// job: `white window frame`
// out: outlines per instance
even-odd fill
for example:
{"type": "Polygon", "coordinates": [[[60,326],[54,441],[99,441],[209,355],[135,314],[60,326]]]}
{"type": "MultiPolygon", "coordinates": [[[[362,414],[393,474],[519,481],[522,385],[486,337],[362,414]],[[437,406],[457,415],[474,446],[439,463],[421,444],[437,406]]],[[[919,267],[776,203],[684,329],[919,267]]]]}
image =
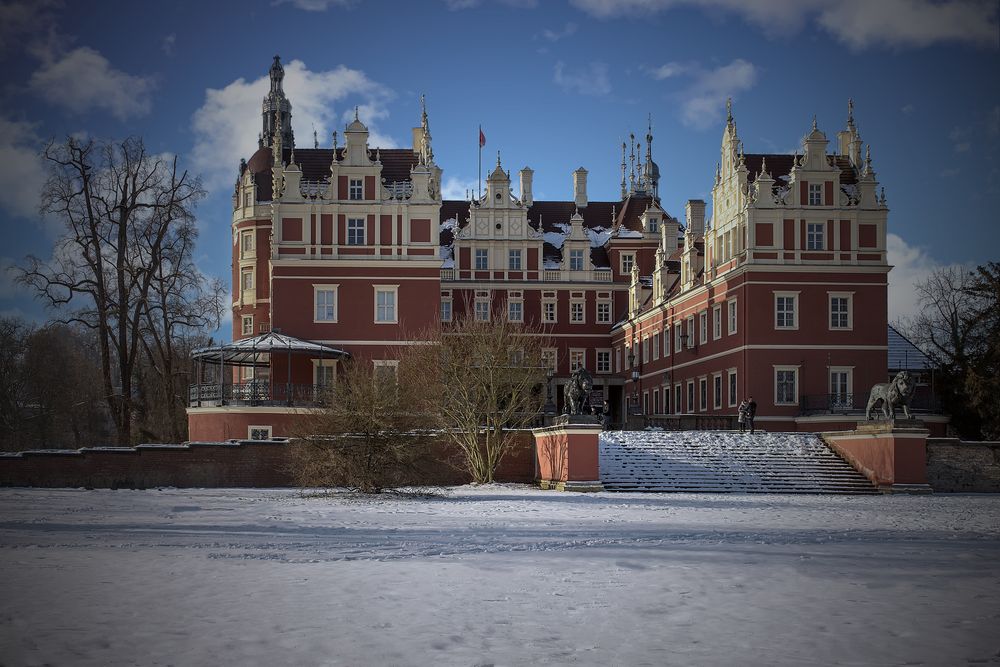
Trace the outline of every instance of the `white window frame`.
{"type": "MultiPolygon", "coordinates": [[[[828,368],[827,388],[827,392],[831,402],[831,407],[838,407],[833,405],[834,397],[835,394],[832,380],[835,373],[842,373],[846,375],[846,390],[844,391],[845,397],[853,395],[854,366],[832,366],[828,368]]],[[[846,405],[841,407],[848,408],[853,406],[846,405]]]]}
{"type": "Polygon", "coordinates": [[[596,303],[596,323],[611,323],[612,302],[609,300],[598,300],[596,303]],[[604,312],[602,315],[602,309],[603,308],[604,312]]]}
{"type": "Polygon", "coordinates": [[[695,319],[694,315],[689,315],[686,319],[686,332],[688,336],[687,341],[687,349],[693,349],[697,343],[697,338],[695,334],[695,319]]]}
{"type": "Polygon", "coordinates": [[[255,257],[255,230],[251,229],[241,231],[240,236],[240,255],[242,259],[251,259],[255,257]]]}
{"type": "Polygon", "coordinates": [[[774,406],[791,406],[798,405],[799,389],[799,365],[774,365],[773,371],[774,406]],[[779,402],[778,389],[778,376],[779,372],[793,372],[793,402],[786,402],[788,401],[779,402]]]}
{"type": "Polygon", "coordinates": [[[823,183],[810,182],[808,185],[808,206],[823,206],[823,183]]]}
{"type": "MultiPolygon", "coordinates": [[[[262,439],[270,440],[273,436],[273,429],[271,425],[248,425],[247,430],[247,440],[254,440],[253,435],[254,431],[266,431],[267,437],[262,439]]],[[[261,440],[261,438],[256,438],[257,440],[261,440]]]]}
{"type": "Polygon", "coordinates": [[[652,392],[652,410],[651,414],[661,414],[660,409],[661,409],[660,402],[660,392],[659,388],[654,388],[652,392]]]}
{"type": "Polygon", "coordinates": [[[682,403],[683,399],[682,383],[674,383],[673,400],[673,414],[683,414],[683,407],[682,403]]]}
{"type": "Polygon", "coordinates": [[[712,307],[712,318],[713,340],[719,340],[722,336],[722,324],[721,305],[717,304],[712,307]]]}
{"type": "Polygon", "coordinates": [[[737,407],[738,401],[738,386],[737,369],[727,369],[727,376],[728,407],[737,407]]]}
{"type": "Polygon", "coordinates": [[[544,348],[541,352],[542,361],[546,368],[550,369],[555,373],[558,369],[558,348],[544,348]]]}
{"type": "Polygon", "coordinates": [[[241,336],[252,336],[254,332],[253,331],[253,315],[243,315],[241,318],[241,336]]]}
{"type": "Polygon", "coordinates": [[[702,376],[698,378],[698,403],[700,412],[707,412],[709,403],[708,384],[708,376],[702,376]]]}
{"type": "Polygon", "coordinates": [[[581,249],[569,249],[569,270],[574,271],[584,271],[584,251],[581,249]],[[578,265],[574,266],[577,262],[578,260],[578,265]]]}
{"type": "Polygon", "coordinates": [[[622,348],[615,348],[614,355],[614,368],[616,373],[622,372],[622,348]]]}
{"type": "Polygon", "coordinates": [[[489,298],[480,297],[476,297],[474,301],[474,317],[476,321],[491,321],[491,302],[489,298]],[[480,317],[481,313],[484,317],[480,317]]]}
{"type": "Polygon", "coordinates": [[[542,307],[542,322],[548,324],[558,322],[558,310],[557,301],[552,299],[546,299],[542,301],[541,309],[542,307]],[[551,320],[548,316],[547,306],[551,305],[551,320]]]}
{"type": "Polygon", "coordinates": [[[828,315],[827,320],[828,330],[835,331],[849,331],[853,330],[853,298],[854,292],[828,292],[828,315]],[[833,303],[834,299],[846,299],[847,305],[847,326],[833,326],[833,303]]]}
{"type": "Polygon", "coordinates": [[[508,271],[522,271],[523,262],[522,261],[522,249],[508,249],[508,271]]]}
{"type": "Polygon", "coordinates": [[[806,222],[806,250],[811,251],[821,251],[826,249],[825,238],[826,222],[806,222]]]}
{"type": "Polygon", "coordinates": [[[624,276],[631,275],[632,268],[635,264],[636,256],[634,252],[625,253],[623,252],[620,256],[620,273],[624,276]],[[626,270],[626,264],[628,264],[628,268],[626,270]]]}
{"type": "Polygon", "coordinates": [[[675,321],[673,325],[674,335],[674,348],[675,352],[679,352],[683,349],[682,334],[682,330],[681,321],[675,321]]]}
{"type": "Polygon", "coordinates": [[[650,216],[647,220],[647,231],[651,234],[659,234],[659,220],[658,216],[650,216]]]}
{"type": "Polygon", "coordinates": [[[394,376],[398,379],[399,360],[383,359],[377,359],[372,362],[377,375],[379,368],[392,368],[394,376]]]}
{"type": "Polygon", "coordinates": [[[524,304],[522,299],[514,298],[508,298],[507,305],[507,319],[511,322],[524,322],[524,304]],[[515,306],[517,311],[516,316],[513,311],[515,306]]]}
{"type": "Polygon", "coordinates": [[[320,387],[320,368],[333,368],[331,384],[323,383],[323,387],[331,386],[336,382],[337,376],[337,359],[312,359],[313,370],[312,375],[314,387],[320,387]]]}
{"type": "Polygon", "coordinates": [[[375,324],[398,324],[399,318],[399,299],[398,297],[399,285],[373,285],[374,293],[374,320],[375,324]],[[380,293],[390,293],[393,295],[392,300],[392,314],[394,318],[390,319],[379,320],[379,308],[378,299],[380,293]]]}
{"type": "Polygon", "coordinates": [[[798,330],[799,326],[799,291],[773,291],[774,314],[773,323],[775,330],[798,330]],[[791,299],[792,311],[792,323],[779,324],[779,311],[778,307],[780,299],[791,299]]]}
{"type": "Polygon", "coordinates": [[[650,361],[650,341],[648,335],[642,338],[641,351],[641,362],[646,363],[650,361]]]}
{"type": "Polygon", "coordinates": [[[665,358],[669,356],[671,352],[670,338],[671,334],[669,325],[664,324],[663,333],[663,351],[662,356],[665,358]]]}
{"type": "Polygon", "coordinates": [[[722,379],[723,377],[721,373],[716,373],[712,375],[712,390],[713,394],[712,399],[713,410],[720,410],[723,404],[722,393],[724,388],[722,379]]]}
{"type": "Polygon", "coordinates": [[[586,348],[569,348],[569,372],[572,373],[580,367],[586,368],[586,348]],[[579,366],[575,366],[573,365],[579,362],[579,366]]]}
{"type": "Polygon", "coordinates": [[[313,323],[320,323],[324,324],[335,323],[339,322],[339,284],[313,284],[313,323]],[[317,299],[319,292],[333,292],[333,317],[330,319],[320,319],[318,309],[317,299]]]}
{"type": "Polygon", "coordinates": [[[652,360],[655,361],[659,359],[660,353],[660,332],[654,332],[651,337],[651,344],[652,360]]]}
{"type": "Polygon", "coordinates": [[[703,310],[699,312],[699,344],[705,344],[708,342],[708,310],[703,310]]]}
{"type": "Polygon", "coordinates": [[[738,300],[734,298],[726,301],[727,307],[727,327],[728,335],[733,335],[737,333],[738,329],[738,300]]]}
{"type": "Polygon", "coordinates": [[[251,267],[241,268],[241,291],[251,291],[255,289],[255,275],[254,277],[255,270],[251,267]],[[247,279],[249,276],[249,282],[247,279]]]}
{"type": "Polygon", "coordinates": [[[474,271],[489,271],[489,248],[475,248],[473,253],[474,263],[474,271]],[[484,260],[482,269],[480,266],[480,259],[484,260]]]}
{"type": "Polygon", "coordinates": [[[570,315],[569,320],[571,324],[586,324],[586,314],[585,301],[581,300],[572,300],[570,303],[570,315]]]}
{"type": "Polygon", "coordinates": [[[354,246],[361,246],[366,245],[366,218],[348,218],[346,224],[346,228],[347,238],[346,236],[347,245],[354,246]],[[352,237],[352,232],[354,233],[352,237]]]}
{"type": "Polygon", "coordinates": [[[692,414],[696,411],[695,404],[696,395],[695,394],[695,380],[690,378],[687,382],[687,392],[686,399],[687,397],[686,414],[692,414]]]}
{"type": "Polygon", "coordinates": [[[348,177],[348,199],[352,201],[364,201],[364,178],[358,178],[348,177]]]}
{"type": "Polygon", "coordinates": [[[612,372],[611,359],[611,348],[599,348],[596,350],[595,367],[595,372],[601,374],[609,374],[612,372]],[[602,355],[606,356],[606,369],[602,371],[602,355]]]}
{"type": "Polygon", "coordinates": [[[443,322],[451,322],[453,318],[453,299],[450,297],[442,297],[441,301],[440,316],[440,320],[443,322]],[[445,312],[447,309],[447,317],[445,317],[445,312]]]}

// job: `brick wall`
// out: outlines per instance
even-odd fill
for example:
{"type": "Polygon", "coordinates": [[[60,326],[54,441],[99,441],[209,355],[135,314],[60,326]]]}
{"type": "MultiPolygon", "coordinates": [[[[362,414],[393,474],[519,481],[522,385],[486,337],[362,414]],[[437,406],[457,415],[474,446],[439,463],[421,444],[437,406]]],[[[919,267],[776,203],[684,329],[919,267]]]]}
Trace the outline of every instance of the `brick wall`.
{"type": "Polygon", "coordinates": [[[1000,492],[1000,442],[964,442],[954,438],[928,438],[927,443],[927,481],[936,492],[1000,492]]]}
{"type": "MultiPolygon", "coordinates": [[[[78,450],[41,450],[0,454],[0,486],[18,486],[88,488],[151,488],[155,487],[200,488],[263,488],[296,486],[289,466],[293,446],[280,441],[257,442],[190,443],[183,445],[140,445],[134,448],[86,448],[78,450]]],[[[534,478],[533,438],[526,430],[515,451],[503,461],[498,472],[497,481],[531,483],[534,478]]],[[[432,461],[421,467],[419,484],[460,484],[468,482],[468,476],[442,461],[432,461]]],[[[446,452],[438,459],[447,459],[451,454],[446,452]]]]}

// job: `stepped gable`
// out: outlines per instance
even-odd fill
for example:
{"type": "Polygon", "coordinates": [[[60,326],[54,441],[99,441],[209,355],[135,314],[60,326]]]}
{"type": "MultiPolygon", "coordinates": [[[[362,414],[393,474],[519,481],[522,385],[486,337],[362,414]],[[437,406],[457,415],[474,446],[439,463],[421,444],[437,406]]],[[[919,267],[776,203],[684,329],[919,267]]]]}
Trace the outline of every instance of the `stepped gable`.
{"type": "MultiPolygon", "coordinates": [[[[410,149],[368,149],[370,159],[375,160],[377,150],[382,166],[382,179],[387,183],[410,180],[410,171],[418,162],[419,156],[410,149]]],[[[295,161],[302,171],[302,181],[328,181],[333,157],[333,148],[310,149],[306,148],[295,148],[295,161]]],[[[246,164],[246,168],[254,175],[258,202],[272,201],[272,175],[271,170],[273,162],[272,149],[265,147],[257,150],[246,164]]],[[[283,160],[287,165],[291,160],[292,149],[283,149],[283,160]]],[[[343,159],[345,148],[337,149],[338,159],[343,159]]]]}
{"type": "Polygon", "coordinates": [[[800,493],[873,494],[878,492],[871,482],[832,451],[818,435],[810,433],[741,433],[729,431],[619,431],[602,433],[599,443],[599,464],[601,484],[610,491],[781,493],[800,493]]]}

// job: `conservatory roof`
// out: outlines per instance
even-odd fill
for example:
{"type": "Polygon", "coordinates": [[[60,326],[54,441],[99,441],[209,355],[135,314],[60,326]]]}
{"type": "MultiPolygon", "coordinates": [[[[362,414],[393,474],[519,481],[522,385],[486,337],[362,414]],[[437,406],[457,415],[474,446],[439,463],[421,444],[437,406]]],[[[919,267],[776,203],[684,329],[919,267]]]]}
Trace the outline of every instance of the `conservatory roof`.
{"type": "Polygon", "coordinates": [[[269,357],[262,355],[277,354],[306,354],[334,359],[349,357],[349,353],[335,348],[283,334],[276,331],[272,331],[250,338],[246,338],[221,345],[196,349],[192,353],[192,358],[197,359],[209,364],[239,366],[269,366],[269,357]]]}

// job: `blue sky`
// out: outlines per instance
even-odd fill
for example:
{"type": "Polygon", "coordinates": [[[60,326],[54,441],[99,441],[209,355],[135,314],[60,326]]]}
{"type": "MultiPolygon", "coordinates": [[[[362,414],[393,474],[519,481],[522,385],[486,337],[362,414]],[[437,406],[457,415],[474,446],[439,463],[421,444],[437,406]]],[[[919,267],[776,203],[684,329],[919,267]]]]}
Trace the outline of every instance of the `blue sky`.
{"type": "Polygon", "coordinates": [[[654,158],[661,167],[664,208],[680,218],[688,198],[708,198],[724,120],[725,99],[730,95],[746,152],[791,152],[808,130],[814,113],[832,141],[845,122],[847,98],[855,98],[855,116],[890,204],[890,262],[894,263],[891,317],[913,311],[909,286],[936,265],[1000,260],[1000,61],[997,4],[991,1],[867,0],[739,0],[293,0],[282,2],[247,0],[209,3],[69,2],[0,2],[0,96],[0,180],[6,194],[0,201],[0,313],[43,319],[45,310],[12,282],[6,269],[32,253],[46,258],[58,226],[37,216],[37,190],[45,175],[37,153],[47,138],[79,133],[109,139],[141,134],[153,152],[179,154],[187,168],[202,175],[211,194],[199,207],[199,265],[209,275],[228,276],[230,199],[238,161],[255,150],[267,70],[275,52],[283,57],[297,143],[311,146],[314,127],[323,147],[358,104],[375,144],[406,147],[419,116],[419,94],[426,93],[435,153],[449,192],[458,197],[477,179],[477,124],[487,135],[484,164],[491,165],[498,149],[510,171],[531,165],[536,199],[569,199],[572,169],[587,167],[591,199],[616,197],[621,141],[631,131],[644,135],[647,114],[653,114],[654,158]]]}

